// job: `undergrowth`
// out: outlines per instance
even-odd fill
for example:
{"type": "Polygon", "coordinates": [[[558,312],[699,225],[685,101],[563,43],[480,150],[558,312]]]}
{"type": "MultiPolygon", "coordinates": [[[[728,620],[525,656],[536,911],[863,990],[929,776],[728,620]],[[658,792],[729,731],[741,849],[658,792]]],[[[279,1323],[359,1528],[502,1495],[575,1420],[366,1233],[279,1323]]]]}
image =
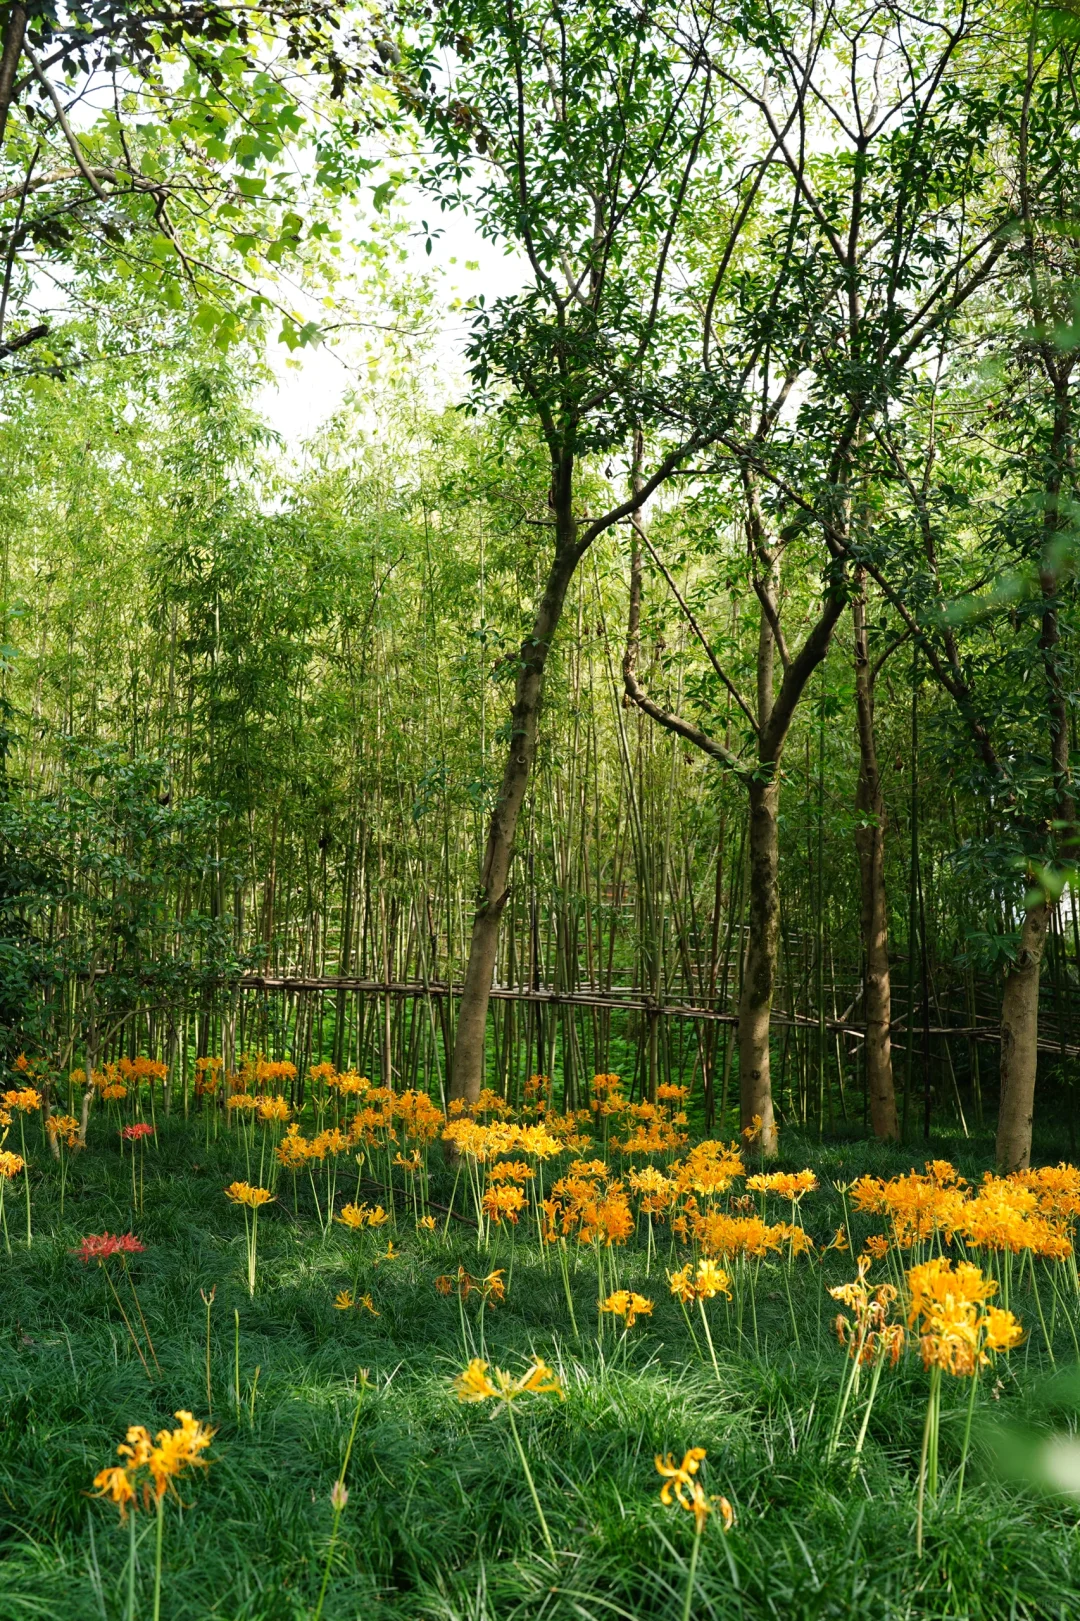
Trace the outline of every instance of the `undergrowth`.
{"type": "MultiPolygon", "coordinates": [[[[18,1202],[9,1203],[14,1253],[3,1262],[3,1429],[0,1438],[0,1621],[111,1621],[123,1615],[128,1541],[113,1508],[88,1494],[130,1422],[158,1429],[184,1408],[217,1426],[209,1470],[168,1507],[163,1621],[287,1621],[312,1615],[330,1546],[331,1499],[358,1399],[362,1402],[323,1614],[330,1621],[636,1621],[680,1616],[694,1520],[659,1503],[654,1454],[705,1447],[704,1483],[731,1500],[737,1521],[727,1535],[712,1521],[703,1540],[692,1614],[726,1620],[1072,1617],[1080,1612],[1080,1547],[1075,1506],[1033,1478],[1042,1435],[1073,1431],[1077,1405],[1062,1342],[1052,1371],[1034,1333],[979,1393],[975,1448],[959,1510],[948,1489],[958,1458],[967,1389],[947,1391],[942,1424],[943,1486],[918,1560],[912,1532],[927,1375],[912,1355],[883,1376],[863,1454],[853,1468],[850,1439],[829,1462],[826,1449],[844,1367],[824,1286],[853,1275],[850,1254],[799,1263],[796,1348],[785,1292],[764,1273],[757,1299],[758,1343],[721,1311],[714,1331],[720,1378],[696,1352],[666,1282],[663,1246],[646,1279],[643,1251],[620,1253],[620,1281],[654,1300],[653,1315],[597,1345],[595,1273],[586,1264],[571,1274],[580,1339],[571,1332],[559,1269],[518,1241],[506,1301],[484,1311],[484,1351],[490,1363],[518,1372],[538,1353],[560,1373],[567,1396],[519,1406],[517,1417],[556,1550],[546,1550],[503,1414],[458,1402],[451,1382],[480,1344],[476,1303],[467,1303],[464,1345],[457,1300],[434,1289],[438,1273],[511,1267],[507,1237],[478,1257],[475,1230],[457,1221],[446,1238],[416,1231],[403,1212],[368,1245],[359,1284],[376,1310],[335,1310],[334,1294],[353,1283],[354,1236],[274,1203],[260,1217],[258,1291],[248,1299],[242,1222],[221,1191],[238,1171],[234,1143],[206,1143],[198,1130],[171,1120],[148,1155],[144,1214],[132,1217],[130,1176],[118,1153],[98,1149],[73,1163],[62,1221],[47,1179],[35,1188],[33,1248],[19,1241],[18,1202]],[[86,1232],[134,1227],[147,1247],[134,1269],[162,1371],[149,1380],[131,1349],[100,1270],[71,1253],[86,1232]],[[211,1291],[211,1412],[207,1412],[204,1292],[211,1291]],[[234,1311],[239,1313],[240,1391],[234,1391],[234,1311]]],[[[841,1212],[826,1180],[910,1166],[911,1156],[848,1143],[786,1152],[792,1164],[812,1163],[826,1186],[800,1212],[818,1241],[828,1241],[841,1212]]],[[[147,1616],[154,1516],[140,1517],[137,1613],[147,1616]]],[[[1030,1329],[1035,1321],[1022,1294],[1014,1305],[1030,1329]]]]}

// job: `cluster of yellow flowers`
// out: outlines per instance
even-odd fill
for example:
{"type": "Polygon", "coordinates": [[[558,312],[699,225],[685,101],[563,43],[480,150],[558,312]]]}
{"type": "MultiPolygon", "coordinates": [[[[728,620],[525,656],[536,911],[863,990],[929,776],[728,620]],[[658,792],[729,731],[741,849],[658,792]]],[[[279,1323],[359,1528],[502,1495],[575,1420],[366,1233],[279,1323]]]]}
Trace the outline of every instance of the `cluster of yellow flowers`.
{"type": "MultiPolygon", "coordinates": [[[[443,1140],[451,1144],[455,1151],[483,1165],[504,1154],[524,1153],[542,1161],[578,1146],[579,1139],[573,1128],[573,1117],[549,1117],[544,1123],[520,1125],[503,1121],[495,1121],[487,1125],[467,1116],[460,1116],[448,1123],[442,1133],[443,1140]],[[568,1122],[571,1129],[563,1131],[568,1122]]],[[[583,1145],[589,1146],[592,1139],[586,1138],[583,1145]]]]}
{"type": "Polygon", "coordinates": [[[528,1205],[527,1197],[521,1188],[511,1183],[497,1183],[486,1189],[481,1202],[485,1214],[498,1226],[505,1219],[516,1225],[520,1214],[528,1205]]]}
{"type": "Polygon", "coordinates": [[[972,1375],[989,1360],[987,1353],[1010,1351],[1022,1338],[1022,1329],[1011,1311],[987,1305],[990,1296],[998,1290],[996,1280],[984,1276],[977,1265],[938,1257],[910,1269],[907,1275],[910,1297],[908,1325],[919,1330],[919,1341],[924,1367],[939,1367],[954,1375],[972,1375]]]}
{"type": "Polygon", "coordinates": [[[781,1253],[786,1250],[793,1256],[807,1253],[813,1246],[813,1241],[802,1227],[784,1222],[769,1224],[757,1216],[732,1216],[721,1210],[710,1210],[703,1212],[693,1211],[689,1219],[677,1218],[671,1225],[680,1236],[690,1236],[707,1255],[730,1259],[742,1256],[761,1259],[771,1252],[781,1253]]]}
{"type": "Polygon", "coordinates": [[[310,1161],[321,1163],[327,1159],[350,1151],[356,1144],[338,1127],[324,1129],[311,1138],[305,1138],[299,1124],[295,1122],[289,1125],[285,1134],[277,1145],[275,1153],[279,1163],[285,1170],[296,1171],[310,1161]]]}
{"type": "MultiPolygon", "coordinates": [[[[971,1376],[990,1361],[988,1353],[1005,1353],[1018,1345],[1024,1332],[1012,1312],[987,1304],[999,1286],[973,1263],[938,1256],[907,1270],[907,1327],[917,1330],[924,1367],[941,1369],[957,1376],[971,1376]]],[[[850,1310],[852,1317],[837,1315],[836,1328],[839,1340],[855,1363],[872,1363],[885,1356],[895,1365],[906,1341],[904,1324],[891,1319],[899,1291],[890,1283],[869,1283],[870,1256],[862,1255],[859,1260],[855,1281],[830,1288],[831,1296],[850,1310]]]]}
{"type": "Polygon", "coordinates": [[[1066,1164],[999,1178],[988,1171],[979,1185],[971,1188],[947,1161],[930,1161],[924,1174],[914,1172],[888,1180],[863,1177],[851,1187],[854,1208],[886,1217],[893,1243],[907,1251],[939,1237],[949,1244],[958,1239],[975,1248],[1018,1253],[1025,1250],[1048,1259],[1065,1260],[1072,1252],[1074,1227],[1080,1211],[1080,1171],[1066,1164]]]}
{"type": "Polygon", "coordinates": [[[622,1180],[611,1177],[603,1160],[578,1161],[572,1163],[569,1173],[554,1183],[550,1196],[542,1201],[543,1224],[541,1233],[547,1243],[575,1234],[582,1244],[611,1246],[624,1244],[635,1232],[635,1219],[622,1180]]]}
{"type": "Polygon", "coordinates": [[[808,1169],[795,1173],[787,1173],[781,1172],[750,1175],[746,1182],[747,1191],[776,1195],[796,1203],[804,1194],[817,1190],[819,1184],[813,1171],[808,1169]]]}
{"type": "Polygon", "coordinates": [[[472,1403],[495,1399],[508,1405],[525,1395],[554,1394],[565,1400],[565,1393],[560,1379],[541,1357],[534,1356],[526,1372],[516,1378],[498,1368],[493,1369],[494,1379],[489,1375],[487,1362],[479,1358],[471,1359],[466,1369],[455,1378],[454,1385],[459,1398],[463,1402],[472,1403]]]}
{"type": "Polygon", "coordinates": [[[257,1209],[268,1203],[273,1201],[273,1195],[268,1189],[258,1186],[254,1186],[245,1181],[234,1181],[225,1191],[227,1197],[233,1202],[253,1209],[257,1209]]]}
{"type": "Polygon", "coordinates": [[[174,1415],[180,1422],[176,1429],[159,1431],[154,1442],[143,1425],[135,1425],[128,1428],[125,1441],[116,1450],[125,1463],[103,1469],[93,1478],[97,1495],[108,1499],[118,1506],[123,1520],[129,1507],[138,1507],[140,1498],[145,1509],[160,1501],[168,1490],[176,1491],[172,1481],[184,1472],[196,1467],[206,1468],[208,1461],[202,1454],[210,1444],[215,1432],[195,1420],[190,1412],[181,1409],[174,1415]]]}
{"type": "Polygon", "coordinates": [[[212,1095],[218,1090],[224,1071],[224,1059],[219,1056],[206,1055],[197,1059],[195,1066],[195,1092],[197,1097],[212,1095]]]}
{"type": "MultiPolygon", "coordinates": [[[[133,1058],[123,1057],[114,1062],[108,1062],[100,1069],[92,1069],[89,1078],[89,1085],[108,1101],[126,1097],[131,1089],[165,1082],[168,1074],[167,1063],[142,1055],[133,1058]]],[[[71,1071],[69,1078],[74,1085],[84,1085],[88,1082],[86,1072],[81,1068],[71,1071]]]]}
{"type": "MultiPolygon", "coordinates": [[[[389,1088],[374,1088],[361,1077],[356,1077],[363,1088],[363,1104],[345,1117],[344,1126],[335,1125],[306,1138],[297,1122],[291,1125],[276,1150],[279,1163],[288,1170],[297,1171],[309,1160],[323,1161],[329,1156],[352,1152],[359,1148],[375,1148],[389,1153],[393,1145],[410,1140],[426,1145],[434,1141],[446,1124],[442,1112],[426,1093],[414,1091],[396,1092],[389,1088]]],[[[399,1154],[394,1162],[409,1171],[418,1171],[423,1167],[419,1149],[413,1148],[407,1158],[399,1154]]],[[[280,1109],[285,1100],[277,1099],[278,1113],[271,1115],[261,1113],[260,1118],[287,1119],[280,1109]]],[[[341,1083],[349,1078],[334,1076],[341,1083]]]]}
{"type": "Polygon", "coordinates": [[[732,1299],[728,1274],[711,1260],[706,1258],[699,1261],[695,1272],[692,1263],[688,1263],[677,1272],[668,1274],[671,1293],[685,1304],[713,1298],[720,1294],[732,1299]]]}
{"type": "Polygon", "coordinates": [[[29,1086],[21,1088],[8,1090],[3,1093],[3,1102],[7,1110],[13,1110],[22,1115],[39,1112],[42,1107],[42,1095],[35,1089],[29,1086]]]}
{"type": "Polygon", "coordinates": [[[389,1219],[388,1214],[381,1205],[372,1207],[365,1203],[360,1204],[348,1203],[343,1206],[339,1216],[334,1219],[354,1231],[383,1226],[389,1219]]]}

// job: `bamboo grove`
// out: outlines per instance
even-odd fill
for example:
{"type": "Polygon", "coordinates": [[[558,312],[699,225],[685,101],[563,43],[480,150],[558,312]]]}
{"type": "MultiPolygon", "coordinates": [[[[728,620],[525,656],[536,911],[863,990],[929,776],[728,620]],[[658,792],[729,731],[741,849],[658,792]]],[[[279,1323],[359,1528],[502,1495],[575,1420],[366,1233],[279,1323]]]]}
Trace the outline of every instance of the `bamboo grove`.
{"type": "Polygon", "coordinates": [[[553,1076],[563,1110],[580,1107],[593,1074],[621,1073],[636,1098],[684,1084],[701,1125],[774,1155],[778,1122],[891,1138],[996,1128],[1002,1170],[1028,1165],[1036,1092],[1073,1146],[1080,923],[1073,905],[1077,108],[1075,22],[1057,9],[744,8],[453,4],[432,15],[410,7],[353,25],[328,7],[244,9],[242,50],[221,45],[236,19],[163,15],[145,38],[92,8],[72,19],[8,7],[0,88],[6,123],[3,466],[3,1020],[6,1045],[65,1073],[143,1054],[167,1065],[170,1107],[196,1107],[195,1062],[211,1054],[350,1068],[467,1105],[491,1087],[517,1106],[530,1075],[553,1076]],[[341,310],[341,221],[374,188],[376,210],[457,212],[520,259],[522,290],[467,309],[466,380],[429,384],[445,353],[406,311],[438,321],[438,287],[408,281],[386,221],[363,319],[390,339],[368,382],[290,458],[258,418],[262,344],[330,339],[274,283],[280,265],[341,310]],[[56,83],[118,70],[129,74],[110,111],[73,130],[56,83]],[[281,180],[281,154],[306,139],[317,159],[281,180]],[[61,314],[36,309],[48,280],[63,286],[61,314]]]}

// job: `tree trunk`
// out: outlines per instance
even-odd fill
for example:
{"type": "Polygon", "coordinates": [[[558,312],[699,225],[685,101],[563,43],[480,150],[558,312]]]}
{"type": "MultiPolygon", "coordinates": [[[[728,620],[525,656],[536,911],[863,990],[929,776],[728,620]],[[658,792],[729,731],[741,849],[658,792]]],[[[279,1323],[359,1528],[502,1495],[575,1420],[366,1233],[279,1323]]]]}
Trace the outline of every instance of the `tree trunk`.
{"type": "Polygon", "coordinates": [[[1051,903],[1044,897],[1026,911],[1017,961],[1008,972],[1003,993],[1001,1016],[1001,1087],[996,1149],[998,1168],[1003,1174],[1027,1168],[1030,1162],[1033,1110],[1037,1065],[1038,1010],[1041,963],[1051,911],[1051,903]]]}
{"type": "Polygon", "coordinates": [[[852,602],[855,637],[855,684],[860,754],[856,801],[857,822],[855,836],[860,878],[862,940],[865,957],[866,1077],[871,1125],[874,1135],[881,1140],[897,1141],[899,1132],[891,1051],[891,983],[888,957],[887,906],[884,872],[884,836],[885,810],[876,750],[873,681],[868,652],[865,603],[860,570],[856,575],[856,589],[852,602]]]}
{"type": "Polygon", "coordinates": [[[2,54],[0,52],[0,145],[4,139],[9,110],[13,100],[17,70],[23,47],[27,20],[27,7],[22,4],[11,4],[3,36],[2,54]]]}
{"type": "MultiPolygon", "coordinates": [[[[508,880],[517,823],[535,754],[538,716],[547,656],[580,554],[571,537],[560,537],[531,633],[522,646],[513,707],[511,736],[500,792],[490,820],[478,900],[461,996],[454,1051],[450,1098],[474,1102],[479,1095],[485,1077],[485,1038],[490,991],[496,964],[501,917],[509,896],[508,880]]],[[[568,517],[560,528],[574,528],[568,517]]]]}
{"type": "Polygon", "coordinates": [[[779,1149],[772,1101],[770,1059],[770,1020],[777,965],[779,934],[778,845],[777,814],[780,782],[775,774],[764,781],[755,776],[749,783],[750,820],[749,825],[750,859],[749,876],[748,937],[745,954],[743,984],[739,1008],[740,1112],[742,1130],[752,1132],[751,1142],[766,1157],[774,1157],[779,1149]]]}

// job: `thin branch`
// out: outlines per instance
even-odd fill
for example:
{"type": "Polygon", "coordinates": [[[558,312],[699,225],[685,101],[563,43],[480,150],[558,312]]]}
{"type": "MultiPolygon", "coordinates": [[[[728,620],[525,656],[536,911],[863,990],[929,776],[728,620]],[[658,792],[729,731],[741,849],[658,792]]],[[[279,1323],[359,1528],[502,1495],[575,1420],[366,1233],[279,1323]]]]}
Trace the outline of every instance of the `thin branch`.
{"type": "Polygon", "coordinates": [[[24,41],[23,48],[34,70],[35,75],[53,104],[59,124],[80,172],[100,201],[108,201],[107,195],[101,188],[85,158],[72,130],[57,92],[43,71],[39,60],[29,43],[24,41]]]}

